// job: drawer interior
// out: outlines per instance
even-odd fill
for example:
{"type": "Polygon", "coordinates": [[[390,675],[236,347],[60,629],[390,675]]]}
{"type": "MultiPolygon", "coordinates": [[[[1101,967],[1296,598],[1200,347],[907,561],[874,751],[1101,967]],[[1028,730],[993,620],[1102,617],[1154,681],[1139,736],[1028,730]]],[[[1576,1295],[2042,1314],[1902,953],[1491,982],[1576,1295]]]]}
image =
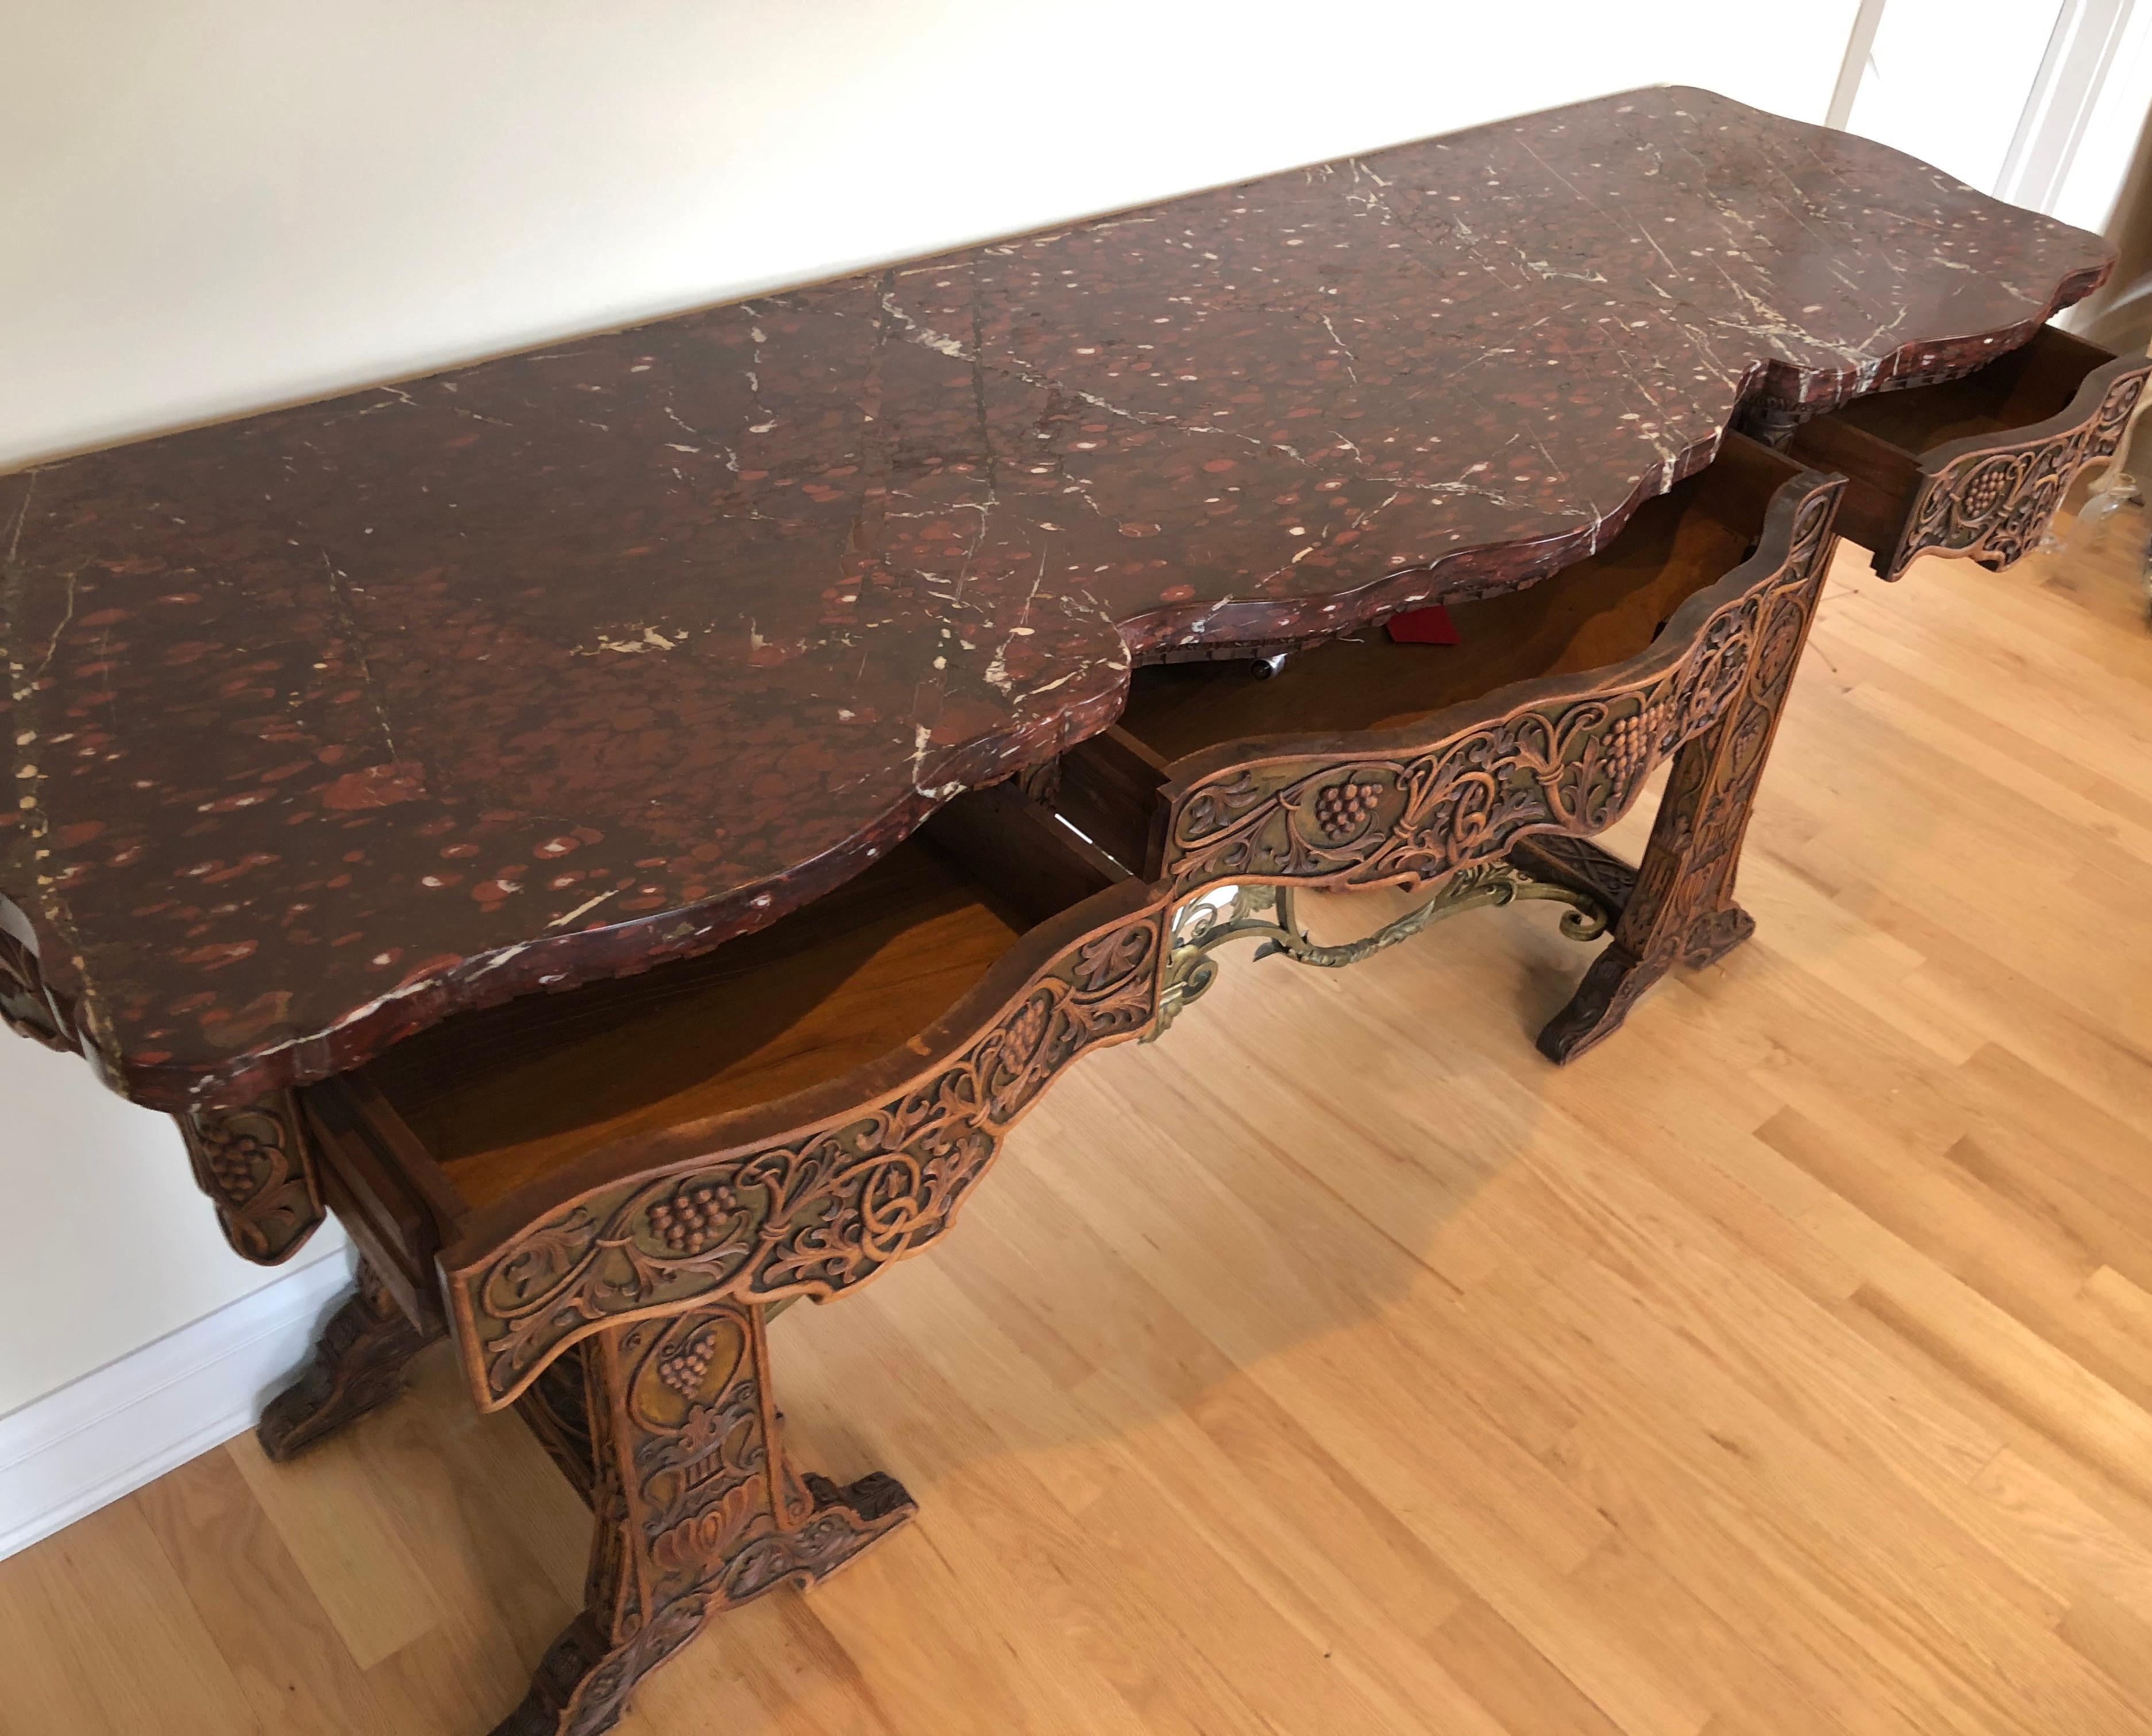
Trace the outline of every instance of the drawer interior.
{"type": "Polygon", "coordinates": [[[1855,399],[1824,419],[1859,429],[1910,454],[1921,454],[1948,441],[2028,427],[2067,410],[2083,381],[2094,368],[2114,359],[2112,353],[2054,327],[2043,327],[2029,342],[1967,376],[1937,384],[1874,393],[1855,399]]]}
{"type": "Polygon", "coordinates": [[[1157,791],[1170,762],[1224,743],[1283,734],[1353,733],[1393,728],[1522,680],[1617,664],[1644,650],[1685,599],[1717,582],[1752,553],[1772,495],[1802,466],[1756,442],[1733,434],[1713,464],[1639,507],[1619,534],[1596,554],[1520,591],[1448,607],[1461,642],[1454,647],[1393,643],[1378,626],[1291,653],[1278,673],[1261,679],[1250,661],[1145,665],[1133,672],[1129,703],[1113,732],[1074,748],[1063,760],[1058,805],[1073,823],[1131,868],[1145,869],[1157,791]]]}
{"type": "Polygon", "coordinates": [[[708,954],[625,977],[458,1016],[394,1048],[359,1073],[357,1089],[386,1102],[464,1208],[481,1206],[588,1152],[629,1136],[766,1102],[835,1079],[900,1048],[956,1005],[1033,926],[1121,878],[1110,864],[1007,785],[966,795],[848,883],[759,931],[724,943],[708,954]]]}
{"type": "Polygon", "coordinates": [[[1850,479],[1839,513],[1838,530],[1879,556],[1879,570],[1896,571],[1916,551],[1898,549],[1910,507],[1924,480],[1923,459],[1950,443],[2018,434],[2071,411],[2089,375],[2116,359],[2110,353],[2053,327],[2043,327],[2028,343],[1962,378],[1931,385],[1875,392],[1801,424],[1794,430],[1788,452],[1804,464],[1841,472],[1850,479]]]}

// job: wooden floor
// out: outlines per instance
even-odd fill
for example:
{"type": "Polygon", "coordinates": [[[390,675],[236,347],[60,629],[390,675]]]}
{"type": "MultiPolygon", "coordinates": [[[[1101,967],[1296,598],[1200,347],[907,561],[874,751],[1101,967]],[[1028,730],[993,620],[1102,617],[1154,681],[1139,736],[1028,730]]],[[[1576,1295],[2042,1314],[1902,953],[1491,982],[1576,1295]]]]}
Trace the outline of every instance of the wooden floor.
{"type": "MultiPolygon", "coordinates": [[[[1084,1063],[1045,1099],[943,1246],[835,1307],[792,1310],[772,1331],[797,1456],[841,1478],[886,1468],[921,1499],[919,1521],[813,1594],[779,1593],[722,1622],[645,1687],[627,1736],[1432,1732],[1461,1736],[2152,1732],[2152,648],[2127,554],[2143,525],[2128,514],[2088,551],[1998,575],[1932,560],[1886,588],[1844,551],[1770,774],[1741,886],[1759,936],[1720,967],[1661,986],[1612,1043],[1556,1072],[1530,1045],[1586,962],[1544,907],[1471,914],[1342,974],[1230,955],[1219,986],[1159,1047],[1124,1047],[1084,1063]]],[[[482,1736],[579,1595],[582,1513],[513,1419],[475,1419],[438,1348],[409,1398],[294,1467],[271,1469],[243,1439],[0,1566],[0,1729],[8,1736],[275,1732],[482,1736]]]]}

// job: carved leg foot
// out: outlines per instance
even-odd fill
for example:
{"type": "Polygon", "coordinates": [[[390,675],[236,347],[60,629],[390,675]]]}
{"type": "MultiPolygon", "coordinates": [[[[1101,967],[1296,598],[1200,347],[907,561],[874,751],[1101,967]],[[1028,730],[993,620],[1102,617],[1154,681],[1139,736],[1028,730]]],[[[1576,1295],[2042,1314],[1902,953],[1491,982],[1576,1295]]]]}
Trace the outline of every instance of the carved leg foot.
{"type": "MultiPolygon", "coordinates": [[[[1565,1063],[1612,1033],[1644,991],[1677,962],[1697,967],[1716,961],[1753,934],[1755,923],[1733,900],[1742,844],[1766,759],[1812,622],[1830,553],[1827,517],[1795,532],[1796,551],[1780,581],[1764,597],[1748,676],[1718,723],[1683,744],[1676,758],[1644,859],[1622,894],[1621,915],[1612,937],[1570,1002],[1541,1032],[1537,1046],[1550,1059],[1565,1063]]],[[[1556,845],[1557,871],[1604,876],[1604,866],[1556,845]]]]}
{"type": "MultiPolygon", "coordinates": [[[[1571,1000],[1540,1033],[1537,1045],[1551,1059],[1564,1063],[1618,1027],[1628,1008],[1674,960],[1697,969],[1716,962],[1754,934],[1754,919],[1738,906],[1730,904],[1694,921],[1667,957],[1652,967],[1617,939],[1595,961],[1571,1000]]],[[[1512,849],[1510,860],[1534,880],[1566,887],[1590,897],[1619,925],[1636,896],[1640,871],[1587,838],[1551,833],[1530,835],[1512,849]]]]}
{"type": "MultiPolygon", "coordinates": [[[[542,1659],[523,1703],[495,1728],[494,1736],[596,1736],[619,1720],[638,1681],[690,1639],[710,1617],[784,1583],[804,1586],[822,1578],[910,1518],[916,1508],[899,1483],[878,1473],[843,1487],[820,1476],[794,1474],[785,1463],[770,1395],[764,1308],[722,1302],[680,1317],[615,1327],[580,1348],[595,1534],[586,1607],[542,1659]]],[[[545,1419],[530,1419],[556,1453],[571,1449],[579,1431],[559,1427],[571,1406],[557,1390],[544,1398],[545,1419]]]]}
{"type": "Polygon", "coordinates": [[[1740,907],[1729,902],[1725,908],[1710,913],[1691,926],[1678,951],[1678,962],[1690,968],[1702,968],[1716,962],[1754,935],[1756,926],[1754,918],[1740,907]]]}
{"type": "Polygon", "coordinates": [[[358,1269],[358,1292],[332,1317],[317,1347],[315,1359],[297,1380],[269,1404],[257,1426],[257,1438],[269,1459],[281,1462],[401,1393],[409,1363],[434,1337],[413,1326],[383,1289],[372,1266],[362,1261],[358,1269]]]}
{"type": "Polygon", "coordinates": [[[1604,948],[1566,1005],[1540,1032],[1536,1044],[1542,1053],[1558,1063],[1565,1063],[1617,1029],[1637,1000],[1676,961],[1696,969],[1716,962],[1754,934],[1755,923],[1744,910],[1731,905],[1700,920],[1671,956],[1641,958],[1617,937],[1604,948]]]}
{"type": "Polygon", "coordinates": [[[292,1256],[324,1220],[325,1210],[312,1152],[296,1101],[289,1092],[279,1092],[240,1109],[192,1111],[175,1116],[190,1155],[197,1184],[213,1202],[226,1241],[242,1256],[257,1264],[275,1265],[292,1256]]]}
{"type": "Polygon", "coordinates": [[[1770,736],[1768,726],[1746,737],[1754,763],[1723,757],[1720,751],[1742,716],[1745,694],[1721,727],[1682,748],[1647,853],[1609,942],[1591,965],[1572,998],[1540,1032],[1536,1045],[1549,1059],[1564,1064],[1613,1033],[1642,994],[1677,962],[1698,968],[1717,961],[1754,933],[1754,921],[1733,901],[1731,890],[1757,779],[1770,736]]]}

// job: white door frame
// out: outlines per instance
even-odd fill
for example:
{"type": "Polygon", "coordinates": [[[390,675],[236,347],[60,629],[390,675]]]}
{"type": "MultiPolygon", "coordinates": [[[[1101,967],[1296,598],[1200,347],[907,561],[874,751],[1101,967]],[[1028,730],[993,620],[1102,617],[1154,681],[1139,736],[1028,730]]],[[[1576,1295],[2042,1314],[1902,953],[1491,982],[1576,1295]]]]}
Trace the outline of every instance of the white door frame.
{"type": "MultiPolygon", "coordinates": [[[[2024,108],[2015,121],[2012,140],[1992,192],[2008,201],[2051,212],[2060,203],[2090,131],[2112,135],[2118,127],[2132,143],[2152,94],[2141,77],[2110,77],[2120,65],[2134,74],[2147,57],[2137,52],[2152,9],[2129,0],[2057,0],[2056,23],[2024,108]]],[[[1852,112],[1888,0],[1861,0],[1827,114],[1827,124],[1844,128],[1852,112]]],[[[2086,211],[2087,189],[2069,190],[2076,221],[2104,223],[2127,161],[2114,165],[2106,198],[2097,216],[2086,211]]]]}

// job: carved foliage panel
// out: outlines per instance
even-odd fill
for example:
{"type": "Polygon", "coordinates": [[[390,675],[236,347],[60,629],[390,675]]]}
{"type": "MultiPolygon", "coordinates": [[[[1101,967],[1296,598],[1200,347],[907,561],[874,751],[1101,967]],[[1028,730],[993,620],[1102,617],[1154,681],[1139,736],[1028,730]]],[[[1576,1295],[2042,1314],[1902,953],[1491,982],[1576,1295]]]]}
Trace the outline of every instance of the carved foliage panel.
{"type": "Polygon", "coordinates": [[[1836,490],[1810,500],[1797,521],[1788,563],[1762,598],[1749,673],[1718,730],[1683,747],[1662,800],[1652,842],[1616,939],[1641,957],[1710,956],[1721,950],[1712,924],[1721,915],[1735,923],[1747,921],[1733,907],[1733,883],[1740,848],[1774,734],[1794,678],[1827,568],[1836,490]]]}
{"type": "Polygon", "coordinates": [[[1176,799],[1169,830],[1167,874],[1176,896],[1209,884],[1247,878],[1317,881],[1346,886],[1426,880],[1502,854],[1519,835],[1540,829],[1586,835],[1606,829],[1628,809],[1658,760],[1715,724],[1744,686],[1771,588],[1814,566],[1840,485],[1820,487],[1803,505],[1786,564],[1709,617],[1675,666],[1595,689],[1531,701],[1510,713],[1396,754],[1354,760],[1322,752],[1237,765],[1198,779],[1176,799]]]}
{"type": "Polygon", "coordinates": [[[324,1208],[312,1154],[292,1094],[282,1091],[241,1109],[195,1111],[176,1116],[199,1185],[214,1204],[228,1243],[244,1257],[258,1264],[277,1264],[288,1258],[302,1246],[323,1220],[324,1208]]]}
{"type": "Polygon", "coordinates": [[[1970,556],[1996,569],[2011,564],[2038,542],[2081,468],[2115,451],[2145,386],[2149,363],[2114,378],[2094,415],[2074,428],[2037,441],[1964,454],[1925,478],[1909,509],[1907,520],[1885,576],[1896,578],[1916,556],[1930,551],[1970,556]]]}
{"type": "Polygon", "coordinates": [[[576,1371],[585,1383],[581,1414],[591,1453],[588,1493],[596,1522],[586,1601],[602,1652],[582,1660],[551,1728],[601,1730],[618,1716],[638,1678],[691,1637],[722,1599],[708,1579],[753,1533],[774,1529],[775,1480],[754,1322],[744,1309],[719,1308],[664,1320],[637,1322],[551,1366],[576,1371]]]}
{"type": "Polygon", "coordinates": [[[513,1398],[552,1352],[609,1321],[678,1307],[701,1298],[835,1294],[932,1241],[997,1151],[1003,1134],[1056,1074],[1092,1046],[1139,1034],[1155,1013],[1160,916],[1155,908],[1080,937],[1037,973],[1021,995],[954,1058],[876,1104],[782,1142],[603,1188],[535,1223],[475,1268],[451,1274],[465,1349],[481,1391],[495,1405],[513,1398]]]}
{"type": "Polygon", "coordinates": [[[742,1543],[759,1528],[799,1515],[779,1510],[785,1495],[764,1413],[764,1385],[747,1311],[733,1306],[633,1325],[624,1331],[617,1353],[618,1392],[634,1485],[632,1500],[639,1546],[654,1570],[652,1601],[662,1604],[698,1586],[708,1566],[732,1561],[742,1543]]]}
{"type": "Polygon", "coordinates": [[[556,1364],[584,1372],[596,1532],[587,1586],[588,1612],[604,1652],[576,1660],[580,1675],[546,1727],[569,1736],[595,1736],[618,1718],[638,1680],[693,1636],[709,1616],[788,1581],[810,1582],[858,1552],[914,1510],[900,1485],[872,1477],[843,1491],[793,1474],[784,1462],[771,1390],[761,1308],[723,1302],[668,1318],[637,1320],[612,1330],[556,1364]]]}

